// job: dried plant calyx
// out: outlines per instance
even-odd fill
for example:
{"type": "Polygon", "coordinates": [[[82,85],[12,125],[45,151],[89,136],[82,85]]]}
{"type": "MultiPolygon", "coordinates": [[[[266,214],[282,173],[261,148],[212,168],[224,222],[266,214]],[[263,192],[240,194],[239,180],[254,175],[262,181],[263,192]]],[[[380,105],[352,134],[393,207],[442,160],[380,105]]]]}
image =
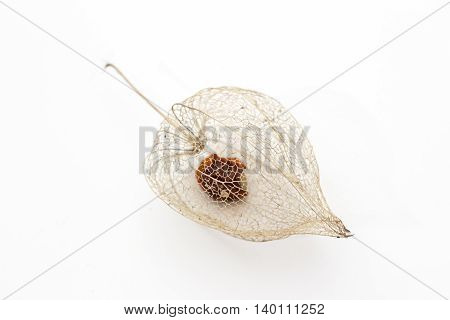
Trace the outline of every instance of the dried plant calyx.
{"type": "Polygon", "coordinates": [[[146,161],[146,177],[153,190],[167,203],[185,216],[197,222],[239,238],[254,241],[266,241],[284,238],[296,234],[313,234],[340,237],[351,236],[339,218],[332,213],[321,191],[317,163],[311,146],[302,127],[276,100],[258,92],[232,87],[204,89],[179,104],[173,106],[156,137],[153,148],[146,161]],[[219,128],[228,132],[217,137],[210,137],[207,128],[219,128]],[[291,147],[293,142],[298,149],[300,157],[293,157],[291,147]],[[269,163],[269,169],[265,169],[261,164],[269,163]],[[258,132],[269,131],[262,137],[258,132]]]}
{"type": "Polygon", "coordinates": [[[144,167],[146,178],[154,192],[171,207],[192,220],[235,237],[252,241],[266,241],[280,239],[297,234],[312,234],[339,237],[352,236],[340,219],[331,212],[320,187],[318,166],[311,146],[302,127],[290,113],[286,111],[278,101],[261,93],[234,87],[225,87],[204,89],[181,103],[174,104],[167,115],[156,105],[137,90],[118,68],[111,64],[105,65],[115,70],[139,96],[147,102],[164,120],[156,136],[152,150],[146,158],[144,167]]]}

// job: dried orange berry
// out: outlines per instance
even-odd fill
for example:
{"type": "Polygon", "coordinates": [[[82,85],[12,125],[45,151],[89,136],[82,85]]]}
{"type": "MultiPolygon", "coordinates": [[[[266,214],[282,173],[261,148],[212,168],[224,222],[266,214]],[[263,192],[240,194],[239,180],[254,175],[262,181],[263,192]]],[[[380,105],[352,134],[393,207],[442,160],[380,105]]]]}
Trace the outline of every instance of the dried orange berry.
{"type": "Polygon", "coordinates": [[[247,180],[244,171],[247,167],[237,158],[228,158],[220,157],[216,154],[211,154],[202,161],[195,173],[197,181],[203,191],[209,195],[213,200],[228,203],[234,203],[242,200],[248,195],[247,186],[247,180]]]}

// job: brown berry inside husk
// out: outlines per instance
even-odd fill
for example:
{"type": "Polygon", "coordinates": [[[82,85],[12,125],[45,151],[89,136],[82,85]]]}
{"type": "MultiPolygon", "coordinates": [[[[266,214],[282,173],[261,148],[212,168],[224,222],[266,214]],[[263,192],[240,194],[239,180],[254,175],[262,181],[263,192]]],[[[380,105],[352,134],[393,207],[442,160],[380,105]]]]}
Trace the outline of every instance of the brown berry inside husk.
{"type": "Polygon", "coordinates": [[[210,196],[213,200],[222,202],[231,203],[238,202],[244,199],[248,195],[247,186],[247,180],[244,171],[247,167],[237,158],[224,158],[220,157],[216,154],[211,154],[202,161],[196,171],[196,179],[202,190],[210,196]]]}

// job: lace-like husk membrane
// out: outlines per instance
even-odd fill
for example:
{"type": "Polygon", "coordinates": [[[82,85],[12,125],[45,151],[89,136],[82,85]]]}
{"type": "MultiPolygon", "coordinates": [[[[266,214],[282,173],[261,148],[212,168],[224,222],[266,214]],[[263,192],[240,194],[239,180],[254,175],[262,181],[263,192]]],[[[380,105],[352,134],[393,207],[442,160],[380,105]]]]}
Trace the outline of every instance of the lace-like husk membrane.
{"type": "Polygon", "coordinates": [[[272,98],[258,92],[231,87],[203,89],[180,104],[174,105],[157,133],[152,150],[147,156],[145,164],[145,175],[153,191],[169,205],[185,216],[194,221],[242,239],[253,241],[266,241],[284,238],[296,234],[312,234],[339,237],[351,236],[339,218],[332,213],[321,191],[318,166],[311,146],[302,127],[289,112],[285,112],[281,104],[272,98]],[[298,147],[300,156],[292,156],[292,141],[298,147]]]}

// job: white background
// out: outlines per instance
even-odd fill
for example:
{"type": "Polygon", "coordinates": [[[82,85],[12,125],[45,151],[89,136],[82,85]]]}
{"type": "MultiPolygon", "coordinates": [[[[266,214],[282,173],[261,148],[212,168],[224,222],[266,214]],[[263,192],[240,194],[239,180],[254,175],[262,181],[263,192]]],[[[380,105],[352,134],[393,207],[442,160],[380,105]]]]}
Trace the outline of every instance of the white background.
{"type": "MultiPolygon", "coordinates": [[[[0,294],[2,298],[155,196],[138,171],[138,126],[159,126],[160,118],[124,86],[0,4],[0,294]]],[[[231,85],[265,92],[288,107],[443,4],[443,1],[315,1],[227,2],[210,1],[6,1],[12,7],[101,66],[113,61],[153,100],[166,109],[205,87],[231,85]]],[[[303,125],[312,127],[308,133],[320,166],[322,187],[331,207],[356,236],[446,296],[450,296],[450,258],[448,250],[450,155],[449,148],[450,10],[450,5],[382,50],[291,111],[303,125]]],[[[312,236],[295,236],[281,241],[254,243],[238,240],[196,224],[174,212],[158,199],[142,210],[14,295],[16,299],[440,299],[437,295],[352,239],[340,239],[312,236]]]]}

